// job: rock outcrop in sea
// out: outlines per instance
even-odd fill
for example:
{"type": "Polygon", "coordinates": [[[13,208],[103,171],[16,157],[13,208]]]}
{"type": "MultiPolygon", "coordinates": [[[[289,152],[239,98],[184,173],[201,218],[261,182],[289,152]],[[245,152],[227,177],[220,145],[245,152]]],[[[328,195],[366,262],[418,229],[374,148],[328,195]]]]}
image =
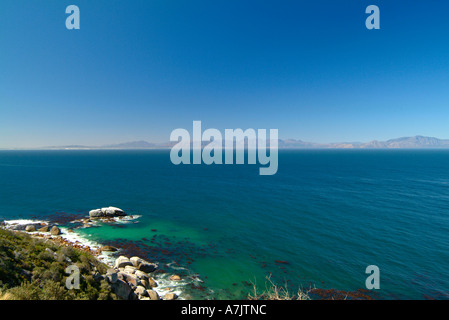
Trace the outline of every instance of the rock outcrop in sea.
{"type": "Polygon", "coordinates": [[[122,209],[109,206],[111,207],[106,207],[104,208],[91,210],[88,215],[92,218],[103,218],[103,217],[107,218],[112,217],[125,216],[127,215],[122,209]]]}

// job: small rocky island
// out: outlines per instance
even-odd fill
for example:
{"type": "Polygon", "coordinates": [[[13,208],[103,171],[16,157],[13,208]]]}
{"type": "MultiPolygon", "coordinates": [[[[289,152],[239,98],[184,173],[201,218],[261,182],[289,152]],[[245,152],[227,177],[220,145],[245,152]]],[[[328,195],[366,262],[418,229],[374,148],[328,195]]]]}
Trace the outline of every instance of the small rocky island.
{"type": "Polygon", "coordinates": [[[102,209],[96,209],[89,211],[89,214],[90,218],[108,218],[124,216],[128,215],[122,210],[122,209],[109,206],[111,207],[100,208],[102,209]]]}

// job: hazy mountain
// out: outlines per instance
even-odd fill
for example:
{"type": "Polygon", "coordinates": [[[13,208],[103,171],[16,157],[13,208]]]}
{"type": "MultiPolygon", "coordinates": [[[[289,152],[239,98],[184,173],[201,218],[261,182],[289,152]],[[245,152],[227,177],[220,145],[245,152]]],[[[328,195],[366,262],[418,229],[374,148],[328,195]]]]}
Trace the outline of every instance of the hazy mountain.
{"type": "Polygon", "coordinates": [[[395,139],[389,140],[385,142],[388,148],[440,148],[449,147],[449,140],[445,138],[445,140],[432,137],[416,136],[412,137],[406,137],[395,139]]]}
{"type": "Polygon", "coordinates": [[[81,145],[65,145],[63,146],[48,146],[40,148],[36,148],[39,149],[97,149],[98,147],[89,146],[81,145]]]}
{"type": "Polygon", "coordinates": [[[119,149],[149,149],[157,147],[157,144],[153,143],[151,143],[141,140],[143,141],[137,141],[108,145],[103,146],[100,148],[119,149]]]}
{"type": "Polygon", "coordinates": [[[284,140],[280,139],[279,138],[278,143],[279,148],[313,148],[318,147],[321,145],[319,144],[307,142],[301,141],[303,140],[288,139],[284,140]]]}
{"type": "Polygon", "coordinates": [[[449,139],[440,139],[432,137],[415,136],[413,137],[405,137],[383,141],[374,140],[366,143],[355,142],[339,143],[324,143],[320,144],[316,143],[309,143],[298,140],[288,139],[290,140],[279,140],[279,147],[286,148],[346,148],[355,149],[360,148],[369,149],[392,148],[400,148],[404,149],[409,148],[449,148],[449,139]]]}
{"type": "MultiPolygon", "coordinates": [[[[416,136],[412,137],[405,137],[383,141],[374,140],[366,143],[358,142],[326,143],[315,143],[292,139],[278,140],[278,147],[284,149],[306,149],[317,148],[325,149],[329,148],[344,149],[356,149],[360,148],[369,149],[392,148],[400,148],[404,149],[409,148],[449,148],[449,139],[440,139],[432,137],[416,136]]],[[[90,146],[76,145],[53,147],[47,147],[44,149],[163,149],[170,148],[177,143],[175,142],[157,143],[152,143],[145,141],[135,141],[123,143],[99,146],[90,146]]],[[[202,142],[202,147],[206,146],[210,142],[202,142]]],[[[239,145],[243,144],[239,141],[239,145]]]]}
{"type": "Polygon", "coordinates": [[[135,141],[116,144],[97,146],[73,145],[61,146],[55,146],[45,147],[42,149],[144,149],[167,148],[172,146],[168,143],[151,143],[146,141],[140,140],[142,141],[135,141]]]}

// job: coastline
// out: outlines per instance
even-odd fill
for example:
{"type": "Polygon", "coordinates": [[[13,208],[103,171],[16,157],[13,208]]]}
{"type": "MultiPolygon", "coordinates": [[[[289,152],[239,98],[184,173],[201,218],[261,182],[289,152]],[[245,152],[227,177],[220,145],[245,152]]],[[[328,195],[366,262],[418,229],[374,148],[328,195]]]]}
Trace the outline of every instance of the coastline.
{"type": "MultiPolygon", "coordinates": [[[[0,228],[17,233],[23,233],[28,235],[32,238],[45,240],[61,246],[68,246],[72,248],[86,252],[93,257],[100,263],[105,264],[108,268],[108,273],[103,276],[111,283],[111,276],[115,285],[117,280],[126,282],[131,288],[131,294],[128,298],[122,297],[125,300],[172,300],[176,299],[183,300],[187,300],[191,298],[183,293],[182,288],[191,282],[176,274],[168,273],[165,270],[157,268],[157,262],[149,262],[139,257],[131,257],[122,255],[123,248],[116,248],[90,240],[78,233],[75,229],[97,226],[105,221],[115,223],[126,223],[139,218],[141,216],[135,215],[133,216],[115,217],[104,219],[97,219],[83,218],[70,221],[71,224],[83,224],[75,228],[70,227],[46,220],[19,219],[9,220],[5,220],[0,224],[0,228]],[[125,263],[125,265],[118,265],[117,260],[124,260],[133,261],[133,258],[155,266],[156,270],[140,277],[136,277],[136,272],[139,273],[138,266],[131,263],[125,263]],[[57,227],[61,232],[56,235],[52,235],[50,231],[37,231],[43,227],[57,227]],[[150,296],[140,288],[137,290],[143,294],[132,294],[143,283],[146,291],[153,291],[157,294],[150,294],[150,296]],[[27,226],[33,226],[35,230],[30,232],[26,231],[27,226]],[[145,284],[144,278],[149,283],[145,284]]],[[[177,269],[184,269],[182,266],[177,269]]],[[[125,292],[129,291],[126,287],[125,292]]]]}
{"type": "MultiPolygon", "coordinates": [[[[114,247],[89,240],[66,226],[60,226],[45,220],[16,219],[0,221],[0,228],[19,234],[24,234],[34,239],[45,240],[62,247],[70,247],[85,252],[96,259],[97,263],[106,265],[107,271],[101,276],[109,283],[114,293],[123,300],[197,300],[185,294],[183,287],[192,284],[186,278],[174,273],[168,273],[164,270],[159,268],[157,262],[149,262],[137,256],[130,257],[122,255],[124,249],[114,247]],[[28,226],[41,227],[57,227],[61,232],[57,235],[53,235],[49,232],[35,231],[25,231],[28,226]],[[139,266],[141,262],[152,268],[150,270],[141,271],[139,266]]],[[[307,291],[299,290],[296,295],[291,295],[285,287],[278,286],[267,277],[270,287],[260,293],[255,291],[261,289],[254,286],[254,292],[248,295],[247,299],[252,300],[310,300],[314,299],[323,300],[369,300],[376,299],[369,291],[361,289],[354,291],[348,291],[329,289],[311,288],[307,291]]],[[[78,223],[82,222],[85,229],[87,224],[94,225],[102,221],[92,221],[88,217],[71,221],[71,223],[78,223]]],[[[165,266],[176,270],[187,270],[183,267],[175,267],[165,263],[165,266]]],[[[127,216],[126,221],[132,221],[140,216],[127,216]]],[[[109,219],[109,221],[119,221],[124,219],[109,219]]],[[[202,282],[197,276],[196,281],[202,282]]]]}

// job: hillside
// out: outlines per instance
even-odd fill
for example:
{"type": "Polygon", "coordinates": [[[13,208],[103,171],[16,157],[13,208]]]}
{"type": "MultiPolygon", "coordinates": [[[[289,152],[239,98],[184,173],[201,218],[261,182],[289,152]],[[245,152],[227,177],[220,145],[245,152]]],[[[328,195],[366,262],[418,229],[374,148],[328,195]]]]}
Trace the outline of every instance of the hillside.
{"type": "Polygon", "coordinates": [[[108,282],[100,275],[106,272],[107,267],[87,252],[67,246],[63,246],[52,242],[34,238],[27,234],[14,232],[0,228],[0,300],[104,300],[117,299],[108,282]],[[65,286],[66,280],[70,275],[65,272],[66,268],[74,263],[80,269],[80,289],[67,290],[65,286]]]}

